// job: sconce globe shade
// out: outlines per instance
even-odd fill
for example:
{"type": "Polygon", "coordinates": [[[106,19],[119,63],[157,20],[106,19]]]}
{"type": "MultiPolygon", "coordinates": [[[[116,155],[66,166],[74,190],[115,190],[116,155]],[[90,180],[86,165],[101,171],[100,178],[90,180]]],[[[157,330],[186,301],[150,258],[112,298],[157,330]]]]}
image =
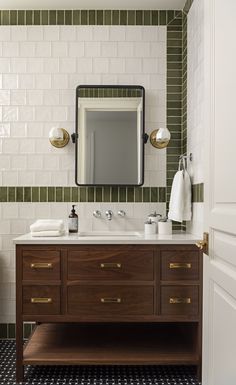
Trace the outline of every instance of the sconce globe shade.
{"type": "Polygon", "coordinates": [[[156,148],[161,149],[166,148],[170,140],[171,136],[170,131],[169,132],[168,128],[160,128],[153,131],[150,136],[150,141],[152,145],[156,148]]]}

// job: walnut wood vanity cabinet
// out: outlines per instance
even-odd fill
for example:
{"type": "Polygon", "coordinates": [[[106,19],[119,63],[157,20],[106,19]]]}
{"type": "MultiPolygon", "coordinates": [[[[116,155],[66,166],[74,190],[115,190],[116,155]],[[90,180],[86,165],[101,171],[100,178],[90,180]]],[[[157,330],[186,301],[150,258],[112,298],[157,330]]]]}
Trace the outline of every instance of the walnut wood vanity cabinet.
{"type": "Polygon", "coordinates": [[[16,244],[17,318],[17,381],[22,381],[24,365],[68,365],[119,364],[195,365],[199,375],[201,366],[202,290],[202,253],[193,245],[26,245],[16,244]],[[33,333],[23,349],[23,322],[36,322],[33,333]]]}

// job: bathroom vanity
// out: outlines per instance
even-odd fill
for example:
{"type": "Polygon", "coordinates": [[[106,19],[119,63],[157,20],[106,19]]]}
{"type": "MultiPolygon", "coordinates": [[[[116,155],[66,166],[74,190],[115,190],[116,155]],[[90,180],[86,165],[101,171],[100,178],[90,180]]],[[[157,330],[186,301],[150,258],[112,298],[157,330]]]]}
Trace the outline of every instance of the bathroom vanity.
{"type": "Polygon", "coordinates": [[[16,239],[17,335],[16,339],[17,349],[17,381],[22,381],[24,365],[154,365],[195,365],[200,376],[201,368],[202,291],[202,252],[195,246],[196,238],[187,234],[178,234],[162,238],[157,235],[148,238],[142,237],[80,237],[76,235],[57,238],[32,238],[29,234],[16,239]],[[23,347],[23,322],[35,322],[35,328],[27,343],[23,347]]]}

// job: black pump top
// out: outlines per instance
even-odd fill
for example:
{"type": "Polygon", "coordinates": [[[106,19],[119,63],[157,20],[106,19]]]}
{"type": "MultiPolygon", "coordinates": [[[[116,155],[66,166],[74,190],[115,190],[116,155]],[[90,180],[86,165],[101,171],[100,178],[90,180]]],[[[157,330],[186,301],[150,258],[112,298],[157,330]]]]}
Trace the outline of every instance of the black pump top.
{"type": "Polygon", "coordinates": [[[75,209],[73,208],[77,205],[72,205],[72,209],[71,212],[74,213],[75,213],[75,209]]]}

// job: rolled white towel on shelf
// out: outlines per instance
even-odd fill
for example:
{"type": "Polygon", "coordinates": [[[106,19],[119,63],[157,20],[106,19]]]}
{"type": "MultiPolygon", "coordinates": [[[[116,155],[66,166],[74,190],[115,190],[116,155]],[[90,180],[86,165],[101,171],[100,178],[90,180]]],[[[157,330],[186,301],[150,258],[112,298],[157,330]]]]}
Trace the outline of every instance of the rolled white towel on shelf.
{"type": "Polygon", "coordinates": [[[49,230],[45,231],[40,231],[36,232],[38,231],[31,232],[31,236],[34,237],[57,237],[62,236],[64,235],[64,231],[50,230],[52,231],[49,230]]]}
{"type": "Polygon", "coordinates": [[[30,231],[32,232],[36,232],[55,231],[64,231],[64,224],[63,220],[49,219],[39,219],[30,226],[30,231]]]}

